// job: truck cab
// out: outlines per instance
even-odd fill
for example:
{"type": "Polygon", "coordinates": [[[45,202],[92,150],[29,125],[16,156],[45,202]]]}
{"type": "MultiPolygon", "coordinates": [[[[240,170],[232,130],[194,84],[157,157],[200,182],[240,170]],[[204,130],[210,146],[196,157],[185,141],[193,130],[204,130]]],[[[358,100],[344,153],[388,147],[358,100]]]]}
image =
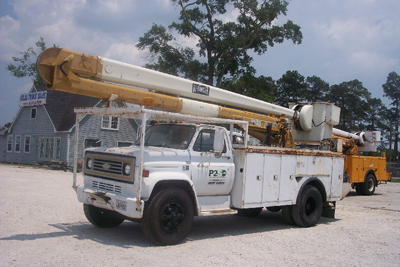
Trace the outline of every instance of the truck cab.
{"type": "MultiPolygon", "coordinates": [[[[160,123],[152,126],[147,130],[144,142],[143,165],[142,175],[144,176],[141,196],[145,201],[149,199],[154,188],[160,181],[184,181],[191,187],[195,188],[197,196],[208,195],[228,195],[232,189],[234,176],[233,149],[227,130],[223,127],[214,125],[173,123],[160,123]],[[222,133],[223,149],[219,151],[214,151],[214,142],[216,130],[222,133]]],[[[128,147],[108,148],[90,148],[85,151],[84,178],[85,183],[83,191],[96,190],[102,190],[107,193],[123,191],[129,185],[135,187],[136,178],[140,175],[136,161],[140,156],[140,139],[133,145],[128,147]],[[106,181],[105,185],[100,187],[106,181]],[[117,190],[114,188],[122,188],[117,190]]],[[[89,197],[82,197],[85,202],[89,199],[91,204],[97,205],[96,200],[92,201],[89,197]]],[[[133,215],[140,219],[140,214],[133,215]]],[[[130,192],[131,198],[133,192],[130,192]]]]}

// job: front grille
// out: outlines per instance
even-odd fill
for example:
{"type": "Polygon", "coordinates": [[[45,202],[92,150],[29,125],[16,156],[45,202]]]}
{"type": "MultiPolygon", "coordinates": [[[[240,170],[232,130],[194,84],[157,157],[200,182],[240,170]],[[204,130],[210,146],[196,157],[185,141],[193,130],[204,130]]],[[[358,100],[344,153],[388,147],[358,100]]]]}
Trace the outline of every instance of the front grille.
{"type": "Polygon", "coordinates": [[[95,158],[93,159],[94,161],[93,170],[98,171],[104,172],[106,173],[119,175],[123,175],[123,169],[122,171],[123,165],[124,164],[120,161],[107,160],[103,159],[95,158]]]}
{"type": "Polygon", "coordinates": [[[85,158],[85,167],[84,174],[100,178],[114,180],[127,183],[133,183],[134,181],[133,177],[135,165],[135,158],[130,156],[111,154],[107,153],[87,152],[85,158]],[[130,165],[131,171],[129,175],[124,174],[124,169],[126,165],[130,165]],[[87,165],[88,159],[93,160],[93,165],[90,169],[87,165]]]}
{"type": "Polygon", "coordinates": [[[121,186],[118,186],[102,182],[93,181],[92,186],[94,188],[96,188],[100,190],[109,192],[122,193],[122,190],[121,186]]]}

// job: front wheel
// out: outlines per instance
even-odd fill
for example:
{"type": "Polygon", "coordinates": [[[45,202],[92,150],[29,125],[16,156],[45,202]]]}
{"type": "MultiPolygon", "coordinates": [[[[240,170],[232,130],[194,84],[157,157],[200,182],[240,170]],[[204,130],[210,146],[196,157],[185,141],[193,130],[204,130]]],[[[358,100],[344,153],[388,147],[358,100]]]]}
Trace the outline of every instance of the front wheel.
{"type": "Polygon", "coordinates": [[[159,245],[176,245],[184,239],[191,229],[194,215],[194,209],[192,201],[188,194],[183,190],[179,188],[167,188],[159,192],[146,203],[143,216],[141,223],[142,229],[145,235],[153,242],[159,245]]]}
{"type": "Polygon", "coordinates": [[[89,222],[96,226],[100,228],[110,228],[119,226],[124,220],[124,219],[113,216],[110,211],[93,206],[91,205],[85,204],[83,205],[84,213],[89,222]]]}
{"type": "Polygon", "coordinates": [[[372,174],[368,174],[363,184],[362,183],[363,191],[364,195],[373,195],[375,191],[375,176],[372,174]]]}
{"type": "Polygon", "coordinates": [[[319,220],[321,216],[323,203],[322,202],[322,197],[320,191],[314,186],[306,186],[302,191],[299,196],[298,203],[292,207],[292,216],[294,221],[296,225],[303,227],[310,227],[316,225],[319,220]]]}

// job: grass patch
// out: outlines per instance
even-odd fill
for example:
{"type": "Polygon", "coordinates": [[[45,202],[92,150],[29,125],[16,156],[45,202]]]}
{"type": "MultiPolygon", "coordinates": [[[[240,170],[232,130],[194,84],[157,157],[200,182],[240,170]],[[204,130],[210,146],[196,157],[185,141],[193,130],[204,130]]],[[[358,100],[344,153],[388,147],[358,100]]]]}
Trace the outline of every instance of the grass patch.
{"type": "Polygon", "coordinates": [[[37,164],[36,165],[24,164],[8,163],[0,163],[0,165],[5,165],[17,167],[28,168],[44,168],[41,165],[37,164]]]}
{"type": "MultiPolygon", "coordinates": [[[[31,164],[26,164],[6,163],[0,163],[0,165],[6,165],[15,167],[20,168],[30,168],[39,169],[56,170],[60,170],[73,172],[73,168],[71,166],[67,166],[66,163],[54,162],[46,162],[42,164],[29,165],[31,164]]],[[[78,164],[77,169],[77,173],[83,172],[82,171],[82,166],[78,164]]]]}

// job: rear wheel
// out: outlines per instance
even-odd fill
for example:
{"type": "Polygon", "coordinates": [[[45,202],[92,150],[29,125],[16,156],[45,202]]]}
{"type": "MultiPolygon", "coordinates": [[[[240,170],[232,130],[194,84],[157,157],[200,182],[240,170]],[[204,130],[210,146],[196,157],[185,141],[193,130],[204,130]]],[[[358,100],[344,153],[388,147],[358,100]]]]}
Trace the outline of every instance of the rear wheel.
{"type": "Polygon", "coordinates": [[[368,174],[363,184],[362,183],[363,190],[363,194],[366,195],[373,195],[375,190],[375,176],[372,174],[368,174]]]}
{"type": "Polygon", "coordinates": [[[293,219],[292,212],[292,206],[286,206],[282,207],[282,218],[284,222],[290,225],[294,225],[295,223],[293,219]]]}
{"type": "Polygon", "coordinates": [[[318,189],[314,186],[306,186],[302,191],[299,196],[298,203],[292,207],[292,216],[294,221],[296,225],[303,227],[310,227],[316,225],[319,220],[321,216],[323,203],[322,202],[322,198],[321,194],[318,189]]]}
{"type": "Polygon", "coordinates": [[[250,208],[248,209],[239,209],[238,211],[238,215],[244,217],[256,217],[261,213],[262,209],[263,208],[250,208]]]}
{"type": "Polygon", "coordinates": [[[194,211],[193,204],[190,197],[183,189],[177,188],[166,188],[158,193],[147,202],[145,208],[141,224],[144,233],[151,241],[159,245],[172,245],[177,244],[184,239],[191,229],[194,215],[194,211]]]}
{"type": "Polygon", "coordinates": [[[362,183],[359,183],[355,184],[356,193],[359,195],[364,195],[363,189],[363,185],[362,183]]]}
{"type": "Polygon", "coordinates": [[[118,226],[124,221],[124,219],[113,216],[111,211],[110,211],[93,206],[92,205],[84,204],[83,206],[85,215],[89,222],[98,227],[103,228],[110,228],[118,226]]]}
{"type": "Polygon", "coordinates": [[[278,206],[275,206],[271,207],[267,207],[266,209],[271,212],[277,212],[281,211],[282,207],[278,206]]]}

